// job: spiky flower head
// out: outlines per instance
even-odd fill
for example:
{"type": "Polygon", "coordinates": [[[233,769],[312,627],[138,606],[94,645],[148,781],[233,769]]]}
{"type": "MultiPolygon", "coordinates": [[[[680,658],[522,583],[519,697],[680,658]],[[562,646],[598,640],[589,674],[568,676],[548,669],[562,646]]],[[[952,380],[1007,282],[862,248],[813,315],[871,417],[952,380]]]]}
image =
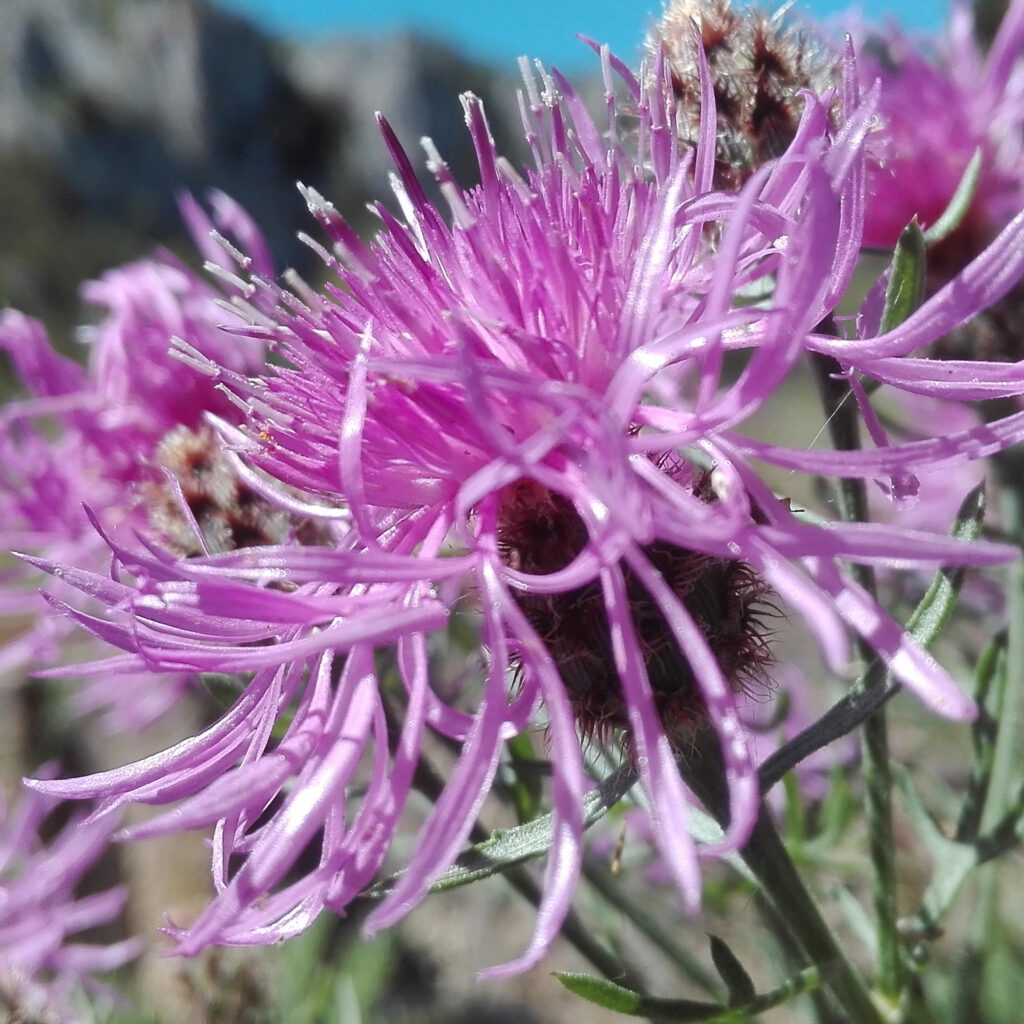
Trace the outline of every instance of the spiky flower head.
{"type": "MultiPolygon", "coordinates": [[[[25,395],[6,404],[0,416],[0,547],[99,568],[110,556],[85,511],[90,508],[106,529],[140,529],[162,541],[170,542],[181,513],[182,482],[174,478],[175,462],[168,466],[168,453],[181,433],[210,431],[202,425],[208,412],[237,419],[235,408],[210,379],[187,368],[169,353],[175,335],[239,372],[256,373],[263,360],[263,345],[251,339],[235,340],[219,329],[234,316],[219,306],[220,294],[209,282],[166,253],[111,270],[82,287],[83,300],[102,311],[97,323],[80,329],[79,339],[89,351],[87,369],[54,350],[42,324],[14,310],[0,311],[0,349],[9,356],[25,395]]],[[[0,647],[0,673],[17,682],[26,670],[65,661],[70,622],[37,599],[37,574],[13,571],[0,578],[0,614],[20,625],[34,604],[34,618],[0,647]]],[[[106,707],[115,712],[111,724],[132,727],[159,714],[186,683],[183,677],[130,686],[98,682],[76,694],[80,708],[106,707]]],[[[217,225],[252,251],[252,266],[271,271],[263,243],[247,215],[224,195],[212,196],[217,225]]],[[[181,208],[198,245],[217,262],[226,263],[224,249],[209,244],[213,223],[195,202],[185,197],[181,208]]],[[[257,525],[259,503],[246,500],[240,528],[257,525]]],[[[218,530],[230,529],[229,513],[219,508],[218,530]]],[[[220,500],[227,501],[230,484],[222,482],[220,500]]],[[[231,493],[237,501],[243,492],[236,483],[231,493]]]]}
{"type": "Polygon", "coordinates": [[[677,130],[684,145],[696,144],[705,100],[701,90],[710,85],[717,115],[716,167],[715,184],[721,187],[738,187],[758,166],[783,154],[795,136],[803,108],[803,91],[821,95],[838,83],[840,62],[809,25],[800,24],[783,6],[771,14],[756,6],[737,4],[730,0],[671,0],[648,36],[647,47],[652,57],[661,49],[670,70],[672,86],[677,105],[677,130]],[[708,76],[702,75],[702,63],[707,65],[708,76]]]}
{"type": "MultiPolygon", "coordinates": [[[[949,29],[943,40],[923,41],[911,39],[893,26],[865,34],[860,65],[862,82],[881,81],[878,124],[869,141],[865,245],[890,248],[913,216],[926,228],[936,222],[950,203],[976,154],[981,159],[974,194],[958,227],[928,251],[928,287],[934,292],[960,273],[1024,207],[1024,1],[1012,0],[987,54],[983,53],[975,37],[973,16],[965,3],[955,3],[949,29]]],[[[936,351],[949,357],[1013,361],[1024,358],[1024,288],[1019,287],[943,340],[936,351]]]]}
{"type": "MultiPolygon", "coordinates": [[[[844,372],[893,373],[890,356],[911,350],[977,310],[1021,273],[1024,218],[958,282],[955,296],[937,296],[896,331],[856,338],[815,330],[844,294],[861,246],[863,141],[873,114],[872,97],[859,104],[848,60],[842,127],[833,126],[834,94],[806,95],[791,145],[733,192],[714,191],[717,122],[710,88],[695,148],[680,147],[673,74],[662,54],[637,78],[603,51],[610,118],[602,132],[562,76],[526,72],[521,103],[534,166],[521,174],[496,153],[479,100],[465,96],[465,115],[480,166],[480,185],[461,190],[428,140],[429,165],[448,204],[448,220],[430,203],[386,122],[399,216],[380,204],[381,234],[366,245],[319,194],[305,194],[334,247],[321,253],[338,278],[319,293],[293,278],[288,289],[249,268],[234,282],[252,315],[248,335],[275,345],[282,363],[252,378],[184,345],[181,356],[232,394],[242,422],[214,422],[233,468],[256,493],[332,529],[332,545],[273,544],[187,558],[109,538],[122,574],[113,577],[35,560],[107,604],[106,615],[69,614],[126,652],[92,673],[148,668],[235,675],[242,694],[219,723],[146,761],[91,778],[39,784],[59,795],[180,805],[132,831],[139,836],[214,824],[215,900],[194,924],[176,932],[183,954],[211,944],[271,942],[300,932],[324,907],[343,912],[384,867],[434,734],[458,752],[398,879],[366,920],[370,932],[396,922],[421,900],[462,849],[500,769],[505,740],[541,722],[551,752],[552,831],[543,902],[531,948],[503,972],[536,964],[559,929],[580,871],[586,774],[580,737],[621,737],[651,806],[658,845],[688,908],[698,905],[701,877],[678,762],[695,727],[716,737],[727,772],[731,824],[709,855],[743,844],[756,818],[760,792],[741,712],[746,687],[765,685],[768,608],[802,616],[832,667],[848,665],[847,629],[860,635],[929,708],[967,718],[974,708],[947,673],[843,570],[843,564],[992,563],[1012,554],[995,543],[968,545],[885,526],[806,522],[763,481],[754,458],[806,472],[869,477],[971,459],[1024,436],[1021,418],[918,445],[832,453],[751,441],[744,422],[771,401],[811,348],[836,356],[844,372]],[[478,638],[460,671],[444,672],[454,625],[478,638]],[[614,69],[621,75],[639,123],[625,134],[616,115],[614,69]]],[[[915,384],[955,394],[977,386],[978,372],[918,363],[915,384]]]]}

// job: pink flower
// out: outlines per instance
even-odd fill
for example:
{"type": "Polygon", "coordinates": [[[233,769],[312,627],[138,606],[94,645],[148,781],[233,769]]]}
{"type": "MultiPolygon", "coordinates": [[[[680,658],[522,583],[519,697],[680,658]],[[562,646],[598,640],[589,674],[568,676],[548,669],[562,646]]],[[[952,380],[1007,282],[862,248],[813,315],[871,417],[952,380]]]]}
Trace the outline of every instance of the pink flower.
{"type": "MultiPolygon", "coordinates": [[[[0,417],[0,546],[100,570],[109,560],[109,550],[93,529],[83,505],[97,510],[106,530],[145,524],[161,476],[161,446],[175,429],[201,430],[208,412],[232,418],[235,409],[210,379],[193,372],[168,354],[175,335],[237,372],[255,372],[262,363],[262,345],[249,339],[235,340],[218,329],[231,316],[217,305],[219,292],[168,254],[159,257],[118,268],[83,286],[83,299],[105,311],[98,325],[80,329],[90,357],[87,370],[51,349],[43,325],[13,310],[0,311],[0,347],[10,358],[29,396],[5,405],[0,417]]],[[[0,648],[0,673],[13,676],[66,657],[71,623],[35,598],[39,577],[24,566],[0,576],[0,615],[19,620],[32,608],[34,621],[0,648]]],[[[184,676],[146,680],[141,676],[135,681],[99,681],[76,694],[80,709],[102,706],[114,708],[117,725],[131,728],[158,715],[188,681],[184,676]]],[[[254,252],[253,265],[264,273],[271,271],[268,257],[248,217],[225,196],[212,196],[217,222],[254,252]]],[[[211,257],[224,263],[223,251],[208,240],[213,225],[193,200],[185,198],[181,208],[198,243],[211,257]]]]}
{"type": "Polygon", "coordinates": [[[982,54],[974,37],[972,15],[967,4],[955,3],[950,31],[931,59],[894,26],[887,26],[883,35],[871,36],[861,49],[860,76],[865,85],[880,79],[879,125],[869,144],[868,187],[864,242],[868,246],[891,247],[914,215],[925,228],[936,221],[949,203],[976,150],[981,151],[982,165],[977,190],[961,232],[975,237],[975,250],[950,272],[954,273],[1024,207],[1024,2],[1012,0],[988,55],[982,54]]]}
{"type": "MultiPolygon", "coordinates": [[[[428,161],[447,203],[450,222],[428,201],[391,131],[381,124],[398,171],[393,184],[402,219],[380,205],[381,235],[364,245],[319,194],[305,193],[334,247],[322,255],[339,277],[319,294],[298,281],[289,292],[258,271],[237,284],[260,311],[244,334],[273,345],[284,363],[253,378],[188,346],[182,354],[249,413],[241,425],[217,421],[235,470],[264,499],[331,527],[333,545],[288,542],[186,558],[110,537],[117,578],[35,559],[109,608],[107,615],[68,614],[127,653],[88,670],[97,675],[142,668],[238,674],[248,683],[233,709],[206,731],[140,763],[85,779],[37,784],[59,795],[102,798],[105,810],[127,801],[181,804],[130,833],[139,836],[214,824],[215,901],[177,940],[185,955],[211,944],[271,942],[300,932],[325,907],[341,912],[381,871],[407,808],[422,748],[431,732],[446,738],[460,754],[392,890],[367,918],[369,932],[393,924],[420,902],[462,849],[500,766],[505,739],[541,720],[551,747],[553,824],[543,900],[530,949],[498,973],[526,969],[544,954],[566,914],[579,870],[586,780],[579,732],[600,741],[621,734],[651,807],[656,841],[687,909],[698,906],[701,877],[677,757],[697,723],[709,723],[721,741],[731,802],[731,827],[706,856],[744,844],[760,806],[756,768],[741,713],[745,689],[761,686],[770,656],[766,619],[778,605],[804,621],[832,667],[847,665],[848,630],[862,635],[925,706],[956,719],[974,712],[955,682],[842,568],[843,561],[904,566],[936,561],[979,565],[1006,560],[1013,550],[877,525],[806,522],[770,491],[751,456],[804,472],[871,477],[966,461],[1024,437],[1020,417],[953,436],[856,452],[796,451],[746,438],[745,425],[813,349],[835,355],[845,370],[896,374],[900,356],[971,315],[1022,272],[1020,221],[959,280],[956,294],[938,294],[898,331],[845,339],[817,330],[846,290],[862,241],[864,139],[874,114],[874,96],[858,103],[848,56],[842,123],[832,124],[833,95],[807,96],[790,146],[734,191],[713,191],[716,114],[707,103],[695,147],[680,147],[671,77],[660,60],[637,80],[604,51],[609,123],[598,128],[560,75],[527,76],[522,108],[535,166],[520,174],[496,153],[478,100],[463,101],[482,183],[462,191],[428,141],[428,161]],[[480,644],[450,678],[437,674],[450,625],[476,632],[480,644]],[[626,82],[634,128],[619,125],[612,69],[626,82]]],[[[971,391],[975,377],[919,360],[914,381],[921,390],[971,391]]],[[[1004,391],[1018,386],[1010,374],[991,383],[1004,391]]]]}
{"type": "MultiPolygon", "coordinates": [[[[137,956],[141,946],[135,938],[106,946],[75,943],[72,936],[117,919],[128,894],[120,887],[77,898],[74,891],[86,873],[110,847],[111,817],[85,821],[78,817],[65,825],[51,842],[44,844],[39,835],[40,826],[57,802],[41,794],[28,792],[10,813],[0,806],[0,1002],[35,1019],[72,1020],[67,997],[81,985],[96,986],[95,974],[115,969],[137,956]]],[[[49,777],[53,771],[43,768],[42,777],[49,777]]]]}

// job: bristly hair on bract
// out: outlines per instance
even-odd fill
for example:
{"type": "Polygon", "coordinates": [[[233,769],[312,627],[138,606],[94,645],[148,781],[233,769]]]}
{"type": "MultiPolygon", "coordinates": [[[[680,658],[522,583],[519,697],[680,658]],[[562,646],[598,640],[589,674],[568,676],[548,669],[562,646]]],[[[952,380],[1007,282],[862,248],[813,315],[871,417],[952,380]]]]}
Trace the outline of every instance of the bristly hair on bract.
{"type": "MultiPolygon", "coordinates": [[[[779,614],[769,585],[747,562],[705,554],[663,540],[646,545],[643,553],[692,616],[715,655],[730,688],[756,698],[769,693],[774,688],[767,671],[773,659],[766,619],[779,614]]],[[[606,745],[617,736],[628,756],[634,756],[626,701],[617,673],[603,594],[599,581],[593,580],[573,589],[551,593],[516,592],[513,596],[557,667],[582,737],[606,745]]],[[[501,559],[514,571],[542,576],[564,569],[583,551],[589,539],[586,525],[570,499],[526,477],[507,486],[502,493],[498,515],[497,538],[501,559]]],[[[695,727],[707,719],[707,707],[692,668],[678,646],[658,604],[641,581],[627,568],[624,574],[629,607],[663,728],[676,749],[683,749],[695,727]]],[[[678,459],[670,475],[691,480],[692,495],[711,504],[715,499],[710,473],[696,473],[678,459]]]]}
{"type": "Polygon", "coordinates": [[[759,166],[781,155],[794,139],[803,109],[802,90],[821,95],[839,83],[839,59],[811,28],[790,19],[787,4],[771,15],[753,6],[736,7],[731,0],[670,0],[660,20],[651,30],[646,45],[653,58],[661,48],[668,65],[677,106],[677,127],[681,144],[696,145],[705,98],[701,90],[711,83],[717,116],[715,185],[735,189],[759,166]],[[710,78],[702,81],[700,47],[710,78]]]}
{"type": "Polygon", "coordinates": [[[327,531],[312,521],[271,503],[242,479],[226,455],[213,429],[207,425],[195,430],[180,424],[159,441],[152,458],[155,468],[164,471],[158,479],[144,481],[140,489],[140,499],[147,513],[147,533],[176,553],[185,557],[234,551],[244,548],[296,542],[300,544],[329,543],[331,538],[327,531]]]}

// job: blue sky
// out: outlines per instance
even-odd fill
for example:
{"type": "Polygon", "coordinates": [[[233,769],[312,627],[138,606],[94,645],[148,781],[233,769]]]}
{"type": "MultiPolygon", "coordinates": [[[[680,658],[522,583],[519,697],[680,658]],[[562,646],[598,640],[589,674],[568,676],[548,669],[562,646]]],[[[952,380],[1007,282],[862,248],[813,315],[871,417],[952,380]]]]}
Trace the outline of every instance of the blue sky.
{"type": "MultiPolygon", "coordinates": [[[[516,56],[525,53],[566,69],[588,62],[588,53],[574,36],[580,32],[612,46],[623,58],[633,59],[647,23],[661,11],[661,0],[508,0],[484,4],[467,0],[216,0],[222,6],[244,12],[270,30],[309,35],[343,31],[371,33],[414,27],[452,42],[483,60],[514,66],[516,56]]],[[[900,22],[910,28],[937,28],[947,9],[946,0],[863,0],[860,6],[871,21],[898,14],[900,22]]],[[[797,0],[797,6],[818,17],[850,8],[853,0],[797,0]]],[[[765,6],[774,7],[780,0],[768,0],[765,6]]]]}

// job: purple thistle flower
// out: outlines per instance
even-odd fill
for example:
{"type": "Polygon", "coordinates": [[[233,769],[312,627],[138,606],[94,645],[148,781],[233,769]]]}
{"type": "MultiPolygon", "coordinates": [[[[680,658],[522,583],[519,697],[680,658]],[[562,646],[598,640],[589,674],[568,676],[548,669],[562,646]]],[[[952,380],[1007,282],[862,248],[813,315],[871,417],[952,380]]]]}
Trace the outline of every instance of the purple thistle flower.
{"type": "MultiPolygon", "coordinates": [[[[933,294],[951,281],[992,242],[1024,205],[1024,3],[1014,0],[1010,3],[987,56],[975,40],[972,14],[966,4],[954,3],[951,25],[944,39],[933,44],[930,55],[892,26],[881,35],[864,32],[861,80],[881,83],[878,125],[869,142],[865,244],[890,247],[913,216],[926,227],[934,224],[950,203],[975,154],[979,158],[976,186],[960,222],[948,235],[928,246],[926,290],[933,294]]],[[[966,323],[957,326],[933,345],[933,354],[967,360],[1019,362],[1024,355],[1020,340],[1024,333],[1024,287],[1018,285],[966,323]]]]}
{"type": "MultiPolygon", "coordinates": [[[[46,844],[40,839],[40,827],[57,802],[43,794],[27,792],[11,812],[0,806],[0,1005],[15,1012],[36,1011],[32,1019],[72,1020],[68,998],[82,986],[97,988],[94,975],[120,967],[136,957],[142,948],[137,938],[103,946],[72,942],[74,935],[116,920],[128,895],[122,886],[76,898],[75,891],[86,872],[109,850],[112,828],[111,817],[71,820],[46,844]]],[[[43,768],[41,777],[50,777],[53,771],[43,768]]]]}
{"type": "Polygon", "coordinates": [[[395,923],[415,906],[463,848],[500,765],[504,740],[543,717],[551,750],[553,826],[543,900],[530,949],[494,974],[522,970],[541,959],[567,912],[580,866],[585,771],[579,735],[623,734],[651,808],[657,843],[689,910],[700,901],[699,858],[743,845],[760,805],[756,771],[741,713],[745,689],[765,684],[765,616],[774,604],[801,615],[833,668],[847,666],[847,630],[861,634],[925,705],[952,718],[970,718],[974,708],[955,683],[839,565],[842,560],[901,566],[938,561],[976,565],[1005,561],[1013,551],[878,525],[805,522],[771,492],[748,456],[806,471],[869,477],[970,458],[1024,437],[1018,418],[950,439],[858,452],[795,452],[743,436],[744,421],[771,401],[809,347],[840,352],[845,367],[872,366],[938,335],[1022,271],[1018,251],[994,286],[984,276],[1024,234],[1021,222],[967,274],[961,293],[933,298],[901,332],[843,340],[814,332],[845,291],[862,242],[864,140],[874,115],[874,96],[858,104],[848,56],[842,124],[832,125],[833,96],[807,96],[790,146],[734,192],[714,192],[715,116],[709,90],[695,147],[680,147],[671,77],[660,59],[637,80],[604,51],[609,121],[602,133],[561,76],[526,77],[522,108],[535,168],[521,175],[495,152],[480,102],[467,95],[464,112],[480,165],[481,185],[461,191],[428,141],[429,164],[449,207],[451,226],[427,199],[393,133],[380,121],[398,171],[393,186],[404,221],[380,205],[381,234],[365,245],[317,193],[305,195],[335,247],[323,256],[340,278],[319,294],[297,281],[289,292],[257,273],[235,283],[262,311],[241,334],[274,343],[287,364],[252,379],[186,346],[182,355],[228,390],[247,415],[243,424],[217,423],[236,471],[265,499],[333,526],[335,546],[287,543],[180,559],[154,546],[108,540],[133,582],[33,559],[107,606],[109,615],[68,614],[127,653],[84,670],[97,675],[139,669],[252,674],[243,694],[219,723],[157,756],[92,778],[36,784],[62,796],[101,798],[105,810],[128,801],[181,804],[129,833],[135,837],[214,824],[215,901],[188,930],[176,930],[179,952],[191,955],[211,943],[266,943],[298,933],[325,907],[341,912],[381,871],[409,799],[415,768],[430,731],[456,742],[461,753],[393,889],[367,918],[369,932],[395,923]],[[695,849],[676,757],[695,721],[708,721],[721,739],[731,801],[731,825],[719,845],[695,849]],[[480,671],[452,695],[431,684],[432,653],[469,597],[481,642],[480,671]],[[397,676],[406,697],[400,725],[389,729],[388,683],[397,676]],[[625,111],[614,101],[613,67],[630,90],[625,111]],[[741,361],[738,375],[724,374],[725,359],[741,361]],[[315,867],[296,866],[312,846],[315,867]]]}
{"type": "MultiPolygon", "coordinates": [[[[221,333],[216,326],[232,315],[218,306],[219,292],[168,254],[113,270],[82,287],[83,299],[105,312],[97,326],[81,328],[81,340],[90,346],[88,370],[53,351],[41,324],[13,310],[0,311],[0,348],[9,356],[29,396],[8,404],[0,413],[0,545],[99,570],[109,561],[109,550],[92,528],[83,506],[97,508],[107,530],[143,525],[161,481],[161,445],[173,430],[201,430],[208,412],[230,417],[235,409],[210,380],[195,373],[168,355],[172,336],[186,338],[196,349],[241,373],[256,373],[263,359],[261,343],[235,340],[221,333]]],[[[187,676],[96,684],[75,694],[81,710],[107,705],[115,712],[116,725],[132,727],[158,716],[187,682],[187,676]]],[[[57,664],[64,655],[72,623],[40,603],[31,625],[0,646],[0,673],[13,675],[43,664],[57,664]]],[[[250,220],[227,196],[211,196],[218,224],[254,252],[253,265],[262,273],[270,273],[270,261],[250,220]]],[[[0,577],[0,615],[22,620],[40,580],[23,566],[0,577]]],[[[210,257],[225,262],[224,251],[210,243],[211,222],[193,200],[184,198],[181,209],[194,236],[210,257]]]]}
{"type": "Polygon", "coordinates": [[[869,143],[868,196],[864,242],[868,246],[891,247],[914,215],[924,227],[934,223],[947,207],[976,150],[982,153],[982,168],[975,196],[960,234],[974,236],[974,251],[951,271],[955,273],[1024,207],[1024,2],[1012,0],[987,57],[980,52],[974,36],[972,14],[967,4],[954,3],[950,31],[932,60],[894,26],[887,26],[883,36],[871,36],[861,49],[860,70],[863,83],[882,82],[878,111],[880,125],[869,143]]]}

